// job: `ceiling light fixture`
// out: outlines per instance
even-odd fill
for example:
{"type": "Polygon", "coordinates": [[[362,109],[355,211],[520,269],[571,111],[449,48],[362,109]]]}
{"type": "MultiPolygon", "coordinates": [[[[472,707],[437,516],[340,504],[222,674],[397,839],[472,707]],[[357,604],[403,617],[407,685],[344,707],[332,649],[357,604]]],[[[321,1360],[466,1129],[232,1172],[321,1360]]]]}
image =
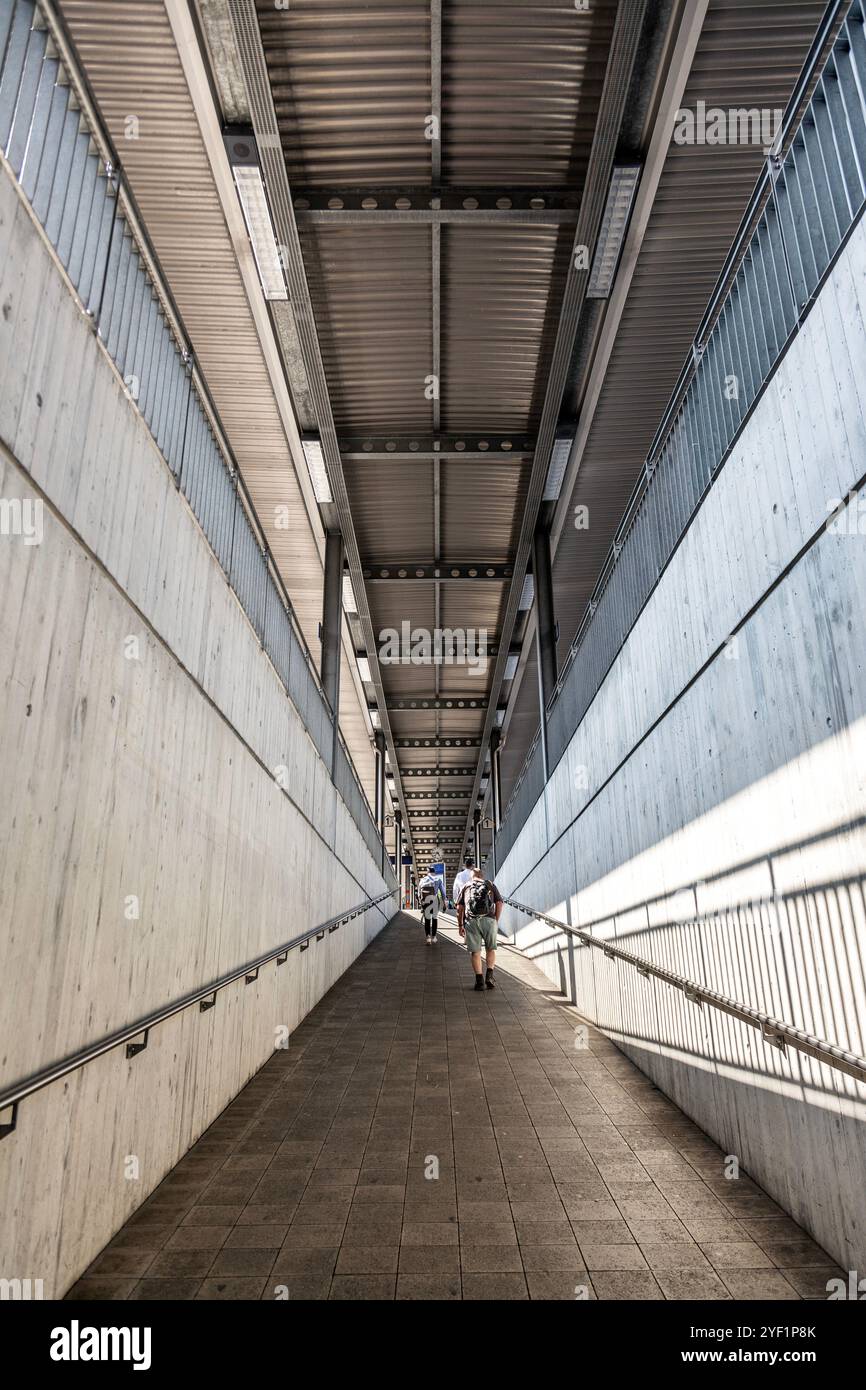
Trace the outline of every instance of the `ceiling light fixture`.
{"type": "Polygon", "coordinates": [[[348,613],[357,614],[358,610],[350,575],[344,574],[342,582],[342,595],[344,608],[348,613]]]}
{"type": "Polygon", "coordinates": [[[573,442],[572,436],[564,438],[558,438],[554,440],[549,467],[542,498],[543,501],[558,501],[573,442]]]}
{"type": "Polygon", "coordinates": [[[288,300],[288,295],[254,135],[243,131],[224,131],[223,139],[230,163],[265,298],[269,300],[288,300]]]}
{"type": "Polygon", "coordinates": [[[316,437],[305,437],[301,441],[316,501],[321,504],[334,502],[320,440],[316,437]]]}
{"type": "Polygon", "coordinates": [[[607,299],[610,294],[626,233],[641,170],[640,164],[614,166],[586,293],[589,299],[607,299]]]}
{"type": "Polygon", "coordinates": [[[368,657],[365,655],[357,655],[357,662],[358,670],[361,677],[362,681],[370,683],[372,679],[370,666],[368,657]]]}

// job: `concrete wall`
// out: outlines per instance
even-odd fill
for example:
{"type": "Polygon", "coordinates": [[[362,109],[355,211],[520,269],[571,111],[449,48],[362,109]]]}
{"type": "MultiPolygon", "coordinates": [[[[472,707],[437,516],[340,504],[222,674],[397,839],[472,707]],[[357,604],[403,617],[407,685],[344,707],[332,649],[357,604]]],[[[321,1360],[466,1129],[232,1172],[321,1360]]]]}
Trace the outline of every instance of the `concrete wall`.
{"type": "MultiPolygon", "coordinates": [[[[866,847],[866,492],[856,491],[840,520],[822,531],[831,501],[847,496],[866,474],[866,229],[861,222],[715,483],[496,878],[504,892],[658,963],[861,1055],[866,1054],[866,903],[863,891],[866,847]]],[[[563,935],[508,912],[519,942],[633,1060],[847,1268],[866,1269],[866,1087],[795,1052],[783,1057],[754,1031],[586,948],[568,951],[563,935]]]]}
{"type": "MultiPolygon", "coordinates": [[[[390,888],[350,816],[187,505],[4,170],[0,169],[0,555],[0,1027],[0,1087],[17,1081],[254,958],[316,924],[390,888]],[[20,512],[42,541],[15,533],[16,499],[41,509],[20,512]]],[[[156,1029],[145,1052],[128,1062],[122,1047],[22,1103],[15,1133],[0,1141],[0,1275],[44,1279],[46,1296],[59,1296],[269,1055],[279,1027],[293,1028],[394,913],[387,902],[278,967],[264,967],[256,983],[229,986],[209,1013],[193,1007],[156,1029]]]]}

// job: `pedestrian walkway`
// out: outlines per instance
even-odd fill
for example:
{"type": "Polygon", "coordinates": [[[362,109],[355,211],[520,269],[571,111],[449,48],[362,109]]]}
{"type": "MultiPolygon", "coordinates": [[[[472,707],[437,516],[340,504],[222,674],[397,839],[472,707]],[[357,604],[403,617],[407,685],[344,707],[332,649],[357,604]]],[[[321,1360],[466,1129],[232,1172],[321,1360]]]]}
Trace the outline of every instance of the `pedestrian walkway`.
{"type": "Polygon", "coordinates": [[[496,990],[479,995],[453,927],[428,948],[417,918],[403,912],[368,948],[197,1143],[89,1268],[67,1297],[134,1299],[752,1299],[827,1298],[826,1281],[842,1272],[747,1176],[726,1180],[723,1153],[598,1032],[585,1024],[540,971],[513,948],[499,951],[496,990]]]}

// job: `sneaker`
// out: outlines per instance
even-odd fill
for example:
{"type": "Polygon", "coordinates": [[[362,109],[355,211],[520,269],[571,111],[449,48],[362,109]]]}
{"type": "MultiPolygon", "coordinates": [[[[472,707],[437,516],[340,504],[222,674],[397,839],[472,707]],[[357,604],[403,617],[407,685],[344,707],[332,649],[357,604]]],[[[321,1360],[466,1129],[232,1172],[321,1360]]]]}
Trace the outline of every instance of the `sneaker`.
{"type": "Polygon", "coordinates": [[[432,944],[436,944],[438,940],[438,938],[436,934],[434,934],[431,938],[431,942],[432,944]]]}
{"type": "Polygon", "coordinates": [[[474,988],[476,992],[477,991],[483,991],[485,987],[483,978],[481,976],[477,976],[474,988]]]}
{"type": "Polygon", "coordinates": [[[486,977],[486,989],[493,989],[496,987],[492,970],[488,970],[486,977]]]}

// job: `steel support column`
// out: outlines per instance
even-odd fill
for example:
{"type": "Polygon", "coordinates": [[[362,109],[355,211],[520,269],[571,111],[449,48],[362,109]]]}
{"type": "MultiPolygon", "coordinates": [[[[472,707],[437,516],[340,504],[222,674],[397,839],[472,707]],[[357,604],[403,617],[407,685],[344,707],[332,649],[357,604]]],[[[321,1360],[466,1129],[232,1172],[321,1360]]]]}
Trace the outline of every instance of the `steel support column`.
{"type": "Polygon", "coordinates": [[[481,812],[480,808],[476,807],[473,813],[473,835],[474,839],[473,846],[476,866],[480,868],[481,862],[481,812]]]}
{"type": "Polygon", "coordinates": [[[375,775],[375,813],[376,825],[380,835],[384,840],[385,800],[385,761],[386,743],[383,731],[379,730],[375,732],[374,745],[376,758],[375,775]]]}
{"type": "Polygon", "coordinates": [[[378,833],[382,843],[382,869],[383,875],[385,870],[385,764],[386,742],[383,730],[377,730],[374,738],[375,760],[375,820],[378,833]]]}
{"type": "Polygon", "coordinates": [[[332,711],[335,747],[339,715],[340,668],[342,611],[342,580],[344,556],[343,538],[339,532],[327,531],[326,538],[324,576],[324,596],[321,641],[321,677],[324,693],[332,711]]]}
{"type": "Polygon", "coordinates": [[[547,710],[557,679],[555,619],[554,615],[549,536],[546,528],[537,525],[533,539],[533,569],[536,611],[536,643],[539,695],[541,741],[545,783],[550,773],[547,737],[547,710]]]}
{"type": "Polygon", "coordinates": [[[402,865],[403,855],[402,815],[400,809],[395,809],[394,815],[395,833],[395,870],[400,896],[399,907],[402,911],[405,896],[404,887],[403,864],[402,865]]]}
{"type": "Polygon", "coordinates": [[[502,818],[501,780],[501,731],[497,728],[492,731],[490,745],[491,767],[491,782],[493,807],[494,837],[498,833],[502,818]]]}

